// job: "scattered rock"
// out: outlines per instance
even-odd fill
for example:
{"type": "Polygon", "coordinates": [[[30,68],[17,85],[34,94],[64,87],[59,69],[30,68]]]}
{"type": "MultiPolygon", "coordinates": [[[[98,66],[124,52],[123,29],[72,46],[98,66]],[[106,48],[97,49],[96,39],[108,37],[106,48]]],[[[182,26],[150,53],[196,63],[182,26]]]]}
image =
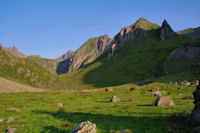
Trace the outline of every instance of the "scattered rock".
{"type": "Polygon", "coordinates": [[[57,107],[62,107],[64,105],[61,103],[56,104],[57,107]]]}
{"type": "Polygon", "coordinates": [[[6,133],[16,133],[17,131],[17,129],[15,128],[7,128],[6,131],[6,133]]]}
{"type": "Polygon", "coordinates": [[[91,121],[88,121],[80,123],[77,127],[72,130],[71,133],[96,133],[96,124],[89,122],[91,121]]]}
{"type": "Polygon", "coordinates": [[[200,126],[195,128],[190,132],[193,133],[200,133],[200,126]]]}
{"type": "Polygon", "coordinates": [[[111,102],[120,102],[120,99],[116,96],[115,95],[113,96],[112,97],[110,101],[111,102]]]}
{"type": "Polygon", "coordinates": [[[129,98],[127,99],[122,100],[126,102],[131,102],[135,100],[133,98],[129,98]]]}
{"type": "Polygon", "coordinates": [[[197,87],[197,88],[193,94],[194,96],[194,102],[195,106],[192,112],[191,116],[191,120],[192,124],[197,125],[199,125],[200,123],[200,85],[198,86],[197,87]]]}
{"type": "Polygon", "coordinates": [[[12,107],[14,108],[9,108],[6,110],[7,112],[12,111],[20,112],[20,110],[21,109],[17,108],[12,107]]]}
{"type": "Polygon", "coordinates": [[[13,117],[9,117],[9,119],[5,122],[9,123],[13,122],[15,119],[13,117]]]}
{"type": "Polygon", "coordinates": [[[158,91],[154,92],[152,92],[152,96],[162,96],[162,93],[158,91]]]}
{"type": "Polygon", "coordinates": [[[183,88],[181,87],[177,88],[180,90],[183,90],[183,88]]]}
{"type": "Polygon", "coordinates": [[[2,118],[0,118],[0,123],[4,121],[4,119],[2,118]]]}
{"type": "Polygon", "coordinates": [[[156,100],[155,105],[158,106],[162,106],[160,107],[167,106],[171,106],[175,105],[174,102],[173,102],[171,97],[169,96],[160,96],[162,97],[158,97],[156,100]]]}

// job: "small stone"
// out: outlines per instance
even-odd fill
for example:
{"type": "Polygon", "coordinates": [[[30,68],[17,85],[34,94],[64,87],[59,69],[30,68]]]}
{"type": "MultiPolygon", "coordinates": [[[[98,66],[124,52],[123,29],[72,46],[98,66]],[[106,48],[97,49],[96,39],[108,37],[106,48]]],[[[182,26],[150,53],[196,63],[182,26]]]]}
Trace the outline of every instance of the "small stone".
{"type": "Polygon", "coordinates": [[[15,128],[7,128],[6,131],[6,133],[16,133],[17,131],[17,129],[15,128]]]}
{"type": "Polygon", "coordinates": [[[127,99],[122,100],[126,102],[131,102],[135,100],[133,98],[129,98],[127,99]]]}
{"type": "Polygon", "coordinates": [[[20,112],[20,110],[21,109],[17,108],[12,107],[14,108],[9,108],[6,110],[7,112],[12,111],[20,112]]]}
{"type": "Polygon", "coordinates": [[[13,117],[9,117],[9,119],[5,122],[9,123],[13,122],[15,119],[13,117]]]}
{"type": "Polygon", "coordinates": [[[4,119],[2,118],[0,118],[0,123],[4,121],[4,119]]]}
{"type": "Polygon", "coordinates": [[[64,106],[63,105],[62,103],[59,103],[55,106],[60,107],[64,106]]]}
{"type": "Polygon", "coordinates": [[[119,132],[123,133],[128,133],[129,131],[129,129],[124,129],[119,132]]]}
{"type": "Polygon", "coordinates": [[[92,123],[89,121],[84,121],[86,122],[81,122],[77,127],[73,129],[70,133],[96,133],[96,124],[92,123]]]}
{"type": "Polygon", "coordinates": [[[162,96],[162,93],[158,91],[154,92],[153,91],[152,96],[162,96]]]}
{"type": "Polygon", "coordinates": [[[113,98],[110,99],[110,102],[120,102],[120,99],[116,96],[115,95],[111,97],[113,98]]]}

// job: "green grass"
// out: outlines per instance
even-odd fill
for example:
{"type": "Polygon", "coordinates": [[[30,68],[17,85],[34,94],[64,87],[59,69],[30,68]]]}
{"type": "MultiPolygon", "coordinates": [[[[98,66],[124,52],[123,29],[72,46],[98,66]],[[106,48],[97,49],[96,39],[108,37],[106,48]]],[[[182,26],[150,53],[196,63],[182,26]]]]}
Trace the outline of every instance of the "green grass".
{"type": "Polygon", "coordinates": [[[194,127],[190,127],[186,121],[180,116],[183,114],[189,115],[194,107],[192,99],[182,99],[183,97],[192,95],[195,88],[193,87],[183,87],[183,90],[178,90],[176,85],[163,84],[159,83],[156,83],[151,86],[159,86],[161,90],[165,90],[172,98],[176,106],[166,107],[160,107],[152,106],[156,98],[151,96],[151,92],[147,91],[151,88],[147,86],[136,86],[137,90],[134,92],[129,93],[129,88],[134,86],[130,84],[112,87],[114,91],[108,93],[103,89],[87,91],[85,90],[73,92],[71,91],[32,93],[19,93],[15,94],[9,93],[0,94],[0,118],[8,119],[11,116],[17,120],[7,125],[6,122],[0,123],[0,132],[4,132],[7,127],[16,127],[20,133],[62,133],[70,131],[80,123],[80,122],[89,120],[97,125],[97,132],[101,133],[118,132],[124,129],[129,129],[131,133],[136,133],[145,132],[149,133],[166,132],[181,133],[179,132],[188,133],[194,127]],[[113,95],[117,95],[122,101],[118,103],[112,103],[108,102],[113,95]],[[6,112],[6,109],[11,107],[17,107],[22,110],[19,112],[6,112]],[[134,97],[134,102],[124,102],[122,100],[130,97],[134,97]],[[73,126],[69,128],[61,128],[62,124],[70,124],[73,126]],[[55,106],[59,101],[65,105],[60,108],[55,106]]]}

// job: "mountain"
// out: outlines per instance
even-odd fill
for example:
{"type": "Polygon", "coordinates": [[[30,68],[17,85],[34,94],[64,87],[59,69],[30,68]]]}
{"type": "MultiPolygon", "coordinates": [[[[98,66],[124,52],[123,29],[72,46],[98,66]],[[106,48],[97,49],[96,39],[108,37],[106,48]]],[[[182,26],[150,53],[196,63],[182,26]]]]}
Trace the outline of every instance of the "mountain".
{"type": "Polygon", "coordinates": [[[59,63],[57,69],[57,73],[60,74],[74,71],[92,62],[98,57],[109,49],[109,44],[110,44],[112,40],[109,36],[105,35],[97,37],[94,38],[91,38],[87,41],[75,52],[73,56],[59,63]]]}
{"type": "Polygon", "coordinates": [[[196,39],[200,39],[200,27],[196,28],[190,28],[183,30],[182,30],[178,32],[177,33],[177,34],[182,35],[186,37],[188,37],[196,39]]]}
{"type": "Polygon", "coordinates": [[[20,52],[19,51],[16,47],[8,47],[8,48],[0,46],[4,49],[4,50],[8,52],[14,56],[20,58],[25,58],[26,56],[26,55],[20,52]]]}
{"type": "Polygon", "coordinates": [[[59,57],[57,60],[62,61],[67,59],[73,56],[74,56],[75,52],[71,50],[68,51],[59,57]]]}
{"type": "Polygon", "coordinates": [[[55,79],[56,81],[56,77],[55,75],[51,73],[39,64],[27,57],[23,56],[22,55],[15,47],[13,48],[4,48],[1,44],[0,49],[0,76],[5,78],[11,80],[21,83],[31,86],[40,87],[47,87],[54,83],[55,79]]]}
{"type": "MultiPolygon", "coordinates": [[[[184,37],[176,34],[166,20],[164,20],[161,27],[148,21],[147,19],[141,18],[136,22],[132,25],[124,28],[112,39],[109,38],[106,44],[107,48],[105,52],[101,52],[102,54],[94,57],[97,58],[92,61],[92,59],[90,64],[79,67],[81,63],[84,59],[82,59],[81,55],[87,55],[86,49],[90,46],[92,52],[96,45],[96,38],[89,39],[87,43],[81,47],[84,51],[79,50],[81,54],[75,54],[76,58],[73,57],[69,62],[70,66],[76,68],[70,70],[69,73],[60,75],[55,83],[51,88],[58,89],[64,89],[99,88],[103,87],[120,85],[140,81],[150,81],[160,79],[171,75],[171,77],[174,76],[173,79],[179,80],[188,80],[200,78],[200,53],[200,40],[184,37]],[[189,73],[194,76],[188,77],[189,73]],[[179,74],[182,77],[178,77],[179,74]],[[83,49],[82,47],[87,47],[83,49]],[[82,60],[79,62],[80,58],[82,60]]],[[[91,56],[88,57],[92,58],[91,56]]]]}

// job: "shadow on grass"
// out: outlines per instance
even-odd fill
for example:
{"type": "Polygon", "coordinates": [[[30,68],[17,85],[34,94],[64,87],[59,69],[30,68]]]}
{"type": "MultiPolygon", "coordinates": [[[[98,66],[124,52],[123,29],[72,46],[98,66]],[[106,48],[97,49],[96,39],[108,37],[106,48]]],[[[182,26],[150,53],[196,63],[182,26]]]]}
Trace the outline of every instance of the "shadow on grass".
{"type": "MultiPolygon", "coordinates": [[[[50,115],[54,117],[63,121],[66,121],[73,125],[73,127],[84,121],[90,121],[96,124],[97,128],[100,132],[106,132],[104,133],[120,131],[124,129],[128,129],[133,132],[139,132],[137,133],[144,132],[152,133],[161,132],[171,132],[171,130],[175,133],[186,132],[190,132],[191,128],[186,119],[179,116],[175,116],[167,117],[161,116],[163,114],[159,114],[160,116],[152,117],[148,116],[150,117],[143,116],[145,117],[121,116],[108,115],[100,114],[85,113],[79,112],[66,112],[61,110],[56,112],[42,111],[36,111],[33,113],[40,114],[45,114],[50,115]]],[[[72,126],[70,129],[58,127],[56,127],[52,125],[53,126],[47,126],[43,127],[43,129],[42,133],[50,132],[57,133],[61,133],[68,132],[72,130],[72,126]]],[[[151,114],[154,115],[156,114],[151,114]]]]}

